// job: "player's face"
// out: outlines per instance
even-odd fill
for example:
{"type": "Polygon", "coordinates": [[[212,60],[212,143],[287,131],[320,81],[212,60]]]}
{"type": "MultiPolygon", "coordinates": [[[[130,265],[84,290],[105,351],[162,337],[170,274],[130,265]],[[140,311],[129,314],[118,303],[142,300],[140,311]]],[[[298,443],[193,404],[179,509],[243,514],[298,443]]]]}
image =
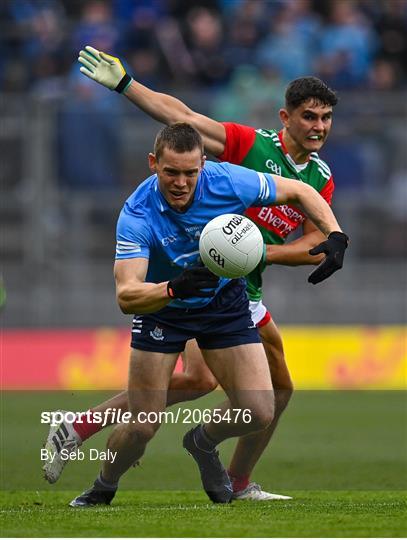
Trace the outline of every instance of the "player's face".
{"type": "Polygon", "coordinates": [[[201,155],[201,150],[197,148],[190,152],[178,153],[165,147],[162,154],[158,162],[154,154],[149,154],[149,161],[150,169],[157,174],[160,191],[170,206],[175,210],[182,212],[186,211],[192,202],[199,175],[204,165],[205,157],[201,155]]]}
{"type": "Polygon", "coordinates": [[[332,106],[322,104],[312,99],[311,99],[290,111],[284,109],[280,113],[284,125],[290,137],[299,150],[305,153],[318,152],[325,142],[329,134],[332,123],[332,106]]]}

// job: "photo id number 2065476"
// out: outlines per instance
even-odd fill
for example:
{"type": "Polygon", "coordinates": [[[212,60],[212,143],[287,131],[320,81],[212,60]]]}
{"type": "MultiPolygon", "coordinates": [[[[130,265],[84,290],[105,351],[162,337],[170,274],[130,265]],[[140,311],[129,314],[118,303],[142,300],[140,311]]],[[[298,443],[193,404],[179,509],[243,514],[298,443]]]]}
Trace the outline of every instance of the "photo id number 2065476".
{"type": "Polygon", "coordinates": [[[200,423],[206,423],[211,422],[218,423],[222,422],[231,423],[237,423],[241,422],[246,423],[250,423],[252,419],[251,409],[232,408],[227,410],[217,409],[180,409],[182,412],[182,423],[186,424],[193,423],[193,424],[200,423]]]}

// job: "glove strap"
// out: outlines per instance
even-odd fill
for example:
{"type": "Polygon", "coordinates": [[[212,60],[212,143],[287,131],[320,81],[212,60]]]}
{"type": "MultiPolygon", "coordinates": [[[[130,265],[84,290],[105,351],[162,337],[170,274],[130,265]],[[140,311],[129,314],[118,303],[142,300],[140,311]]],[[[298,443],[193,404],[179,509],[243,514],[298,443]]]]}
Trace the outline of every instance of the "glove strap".
{"type": "Polygon", "coordinates": [[[335,232],[331,232],[328,236],[329,239],[332,238],[338,241],[343,243],[347,248],[349,241],[349,237],[344,233],[337,231],[333,231],[335,232]]]}
{"type": "Polygon", "coordinates": [[[121,80],[114,90],[119,93],[123,93],[131,83],[133,79],[132,78],[131,76],[126,73],[121,80]]]}
{"type": "Polygon", "coordinates": [[[173,299],[175,298],[175,295],[173,290],[170,284],[172,282],[168,282],[167,285],[167,293],[170,298],[173,299]]]}

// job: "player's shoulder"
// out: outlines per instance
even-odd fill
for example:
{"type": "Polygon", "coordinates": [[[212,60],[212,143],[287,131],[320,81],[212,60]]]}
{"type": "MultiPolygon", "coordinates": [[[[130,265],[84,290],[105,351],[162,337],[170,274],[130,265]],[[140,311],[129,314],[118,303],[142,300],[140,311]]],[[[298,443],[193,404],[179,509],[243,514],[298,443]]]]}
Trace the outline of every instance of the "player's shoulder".
{"type": "Polygon", "coordinates": [[[152,175],[141,183],[131,195],[126,199],[125,204],[125,208],[134,213],[135,215],[139,214],[143,214],[151,208],[150,200],[153,195],[157,189],[157,179],[156,175],[152,175]]]}
{"type": "Polygon", "coordinates": [[[281,148],[282,146],[278,133],[278,131],[274,129],[270,129],[259,128],[255,129],[255,130],[258,140],[260,140],[269,144],[272,144],[277,147],[281,148]]]}
{"type": "Polygon", "coordinates": [[[213,183],[214,179],[217,186],[226,185],[238,177],[253,176],[253,171],[244,166],[228,162],[217,162],[207,161],[204,170],[208,183],[213,183]]]}
{"type": "Polygon", "coordinates": [[[317,152],[312,152],[309,157],[310,161],[313,166],[315,173],[316,174],[326,181],[328,181],[332,177],[332,173],[330,168],[326,162],[322,160],[317,152]]]}
{"type": "Polygon", "coordinates": [[[206,161],[205,166],[202,171],[203,177],[207,182],[211,182],[215,179],[218,182],[221,178],[228,179],[230,176],[230,172],[231,164],[228,162],[222,162],[206,161]]]}
{"type": "Polygon", "coordinates": [[[279,142],[278,131],[274,129],[255,128],[255,132],[262,137],[266,138],[270,138],[274,140],[275,140],[281,144],[280,140],[279,142]]]}
{"type": "Polygon", "coordinates": [[[140,184],[137,188],[126,200],[120,213],[119,222],[123,225],[131,227],[144,228],[149,229],[156,220],[154,213],[154,206],[153,197],[157,198],[156,190],[157,188],[156,175],[153,175],[140,184]]]}

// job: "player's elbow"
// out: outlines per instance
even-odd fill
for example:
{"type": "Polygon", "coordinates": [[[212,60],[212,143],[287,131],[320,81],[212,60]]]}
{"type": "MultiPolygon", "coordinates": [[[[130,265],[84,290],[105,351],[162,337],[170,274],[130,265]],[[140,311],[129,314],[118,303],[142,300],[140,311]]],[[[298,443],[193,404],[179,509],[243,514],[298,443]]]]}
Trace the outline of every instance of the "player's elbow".
{"type": "Polygon", "coordinates": [[[121,298],[117,298],[117,302],[122,313],[125,314],[132,314],[134,310],[131,309],[129,303],[120,299],[121,298]]]}
{"type": "Polygon", "coordinates": [[[178,109],[172,107],[168,109],[167,120],[167,125],[171,125],[182,122],[187,123],[193,126],[194,118],[196,113],[188,108],[184,108],[178,109]]]}
{"type": "Polygon", "coordinates": [[[316,195],[318,195],[315,189],[311,186],[302,182],[294,181],[293,185],[291,185],[291,189],[290,198],[293,203],[300,205],[307,205],[310,201],[314,200],[316,195]]]}
{"type": "Polygon", "coordinates": [[[134,302],[132,297],[127,289],[123,288],[118,288],[116,292],[116,299],[119,307],[123,314],[134,314],[134,302]]]}
{"type": "Polygon", "coordinates": [[[275,177],[276,185],[276,204],[291,204],[302,205],[312,194],[313,188],[306,184],[297,180],[277,176],[275,177]]]}

